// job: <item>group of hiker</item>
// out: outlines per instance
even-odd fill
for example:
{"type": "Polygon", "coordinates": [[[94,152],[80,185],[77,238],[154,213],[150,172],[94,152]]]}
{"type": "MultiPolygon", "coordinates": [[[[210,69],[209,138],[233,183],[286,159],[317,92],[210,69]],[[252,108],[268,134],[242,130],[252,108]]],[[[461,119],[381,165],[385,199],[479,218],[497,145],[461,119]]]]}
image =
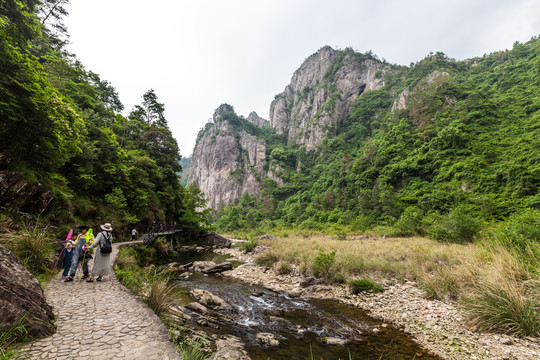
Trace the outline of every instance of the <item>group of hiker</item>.
{"type": "Polygon", "coordinates": [[[82,263],[82,269],[83,275],[80,279],[86,279],[86,282],[102,281],[103,277],[109,274],[110,268],[110,260],[112,249],[112,227],[110,223],[106,223],[100,226],[101,232],[94,238],[91,227],[84,225],[78,226],[78,232],[73,232],[66,240],[64,247],[64,268],[62,276],[65,282],[73,281],[79,264],[82,263]],[[88,260],[94,258],[93,267],[91,272],[89,272],[88,265],[88,260]],[[93,258],[91,254],[91,248],[97,248],[93,258]]]}

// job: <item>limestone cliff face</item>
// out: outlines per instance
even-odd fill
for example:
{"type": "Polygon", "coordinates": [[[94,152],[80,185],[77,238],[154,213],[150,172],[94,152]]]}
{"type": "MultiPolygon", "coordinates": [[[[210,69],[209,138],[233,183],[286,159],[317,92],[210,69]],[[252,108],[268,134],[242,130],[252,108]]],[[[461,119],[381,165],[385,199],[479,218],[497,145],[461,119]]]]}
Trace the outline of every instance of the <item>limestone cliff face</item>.
{"type": "MultiPolygon", "coordinates": [[[[208,199],[207,206],[213,208],[229,204],[245,192],[258,196],[260,192],[260,181],[264,176],[263,166],[265,159],[266,145],[264,140],[250,134],[244,130],[239,130],[226,118],[228,114],[234,114],[232,106],[222,105],[215,111],[213,119],[214,123],[212,127],[206,131],[198,141],[194,151],[190,168],[188,183],[195,182],[205,194],[208,199]]],[[[255,124],[265,124],[265,120],[252,113],[247,120],[255,124]]]]}
{"type": "Polygon", "coordinates": [[[289,144],[304,145],[307,150],[312,150],[319,144],[324,137],[334,135],[339,125],[344,119],[356,98],[366,91],[378,89],[384,85],[383,74],[387,71],[388,67],[365,56],[349,51],[336,51],[329,47],[324,47],[307,59],[293,75],[290,83],[281,94],[277,95],[270,107],[270,125],[274,127],[279,134],[286,134],[289,144]]]}

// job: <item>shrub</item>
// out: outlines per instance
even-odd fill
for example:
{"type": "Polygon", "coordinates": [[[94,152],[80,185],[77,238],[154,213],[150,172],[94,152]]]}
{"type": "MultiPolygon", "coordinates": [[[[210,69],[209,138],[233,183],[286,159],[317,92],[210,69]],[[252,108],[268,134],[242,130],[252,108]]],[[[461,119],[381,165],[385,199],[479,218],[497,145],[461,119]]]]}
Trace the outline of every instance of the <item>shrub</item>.
{"type": "Polygon", "coordinates": [[[337,241],[338,240],[346,240],[347,238],[347,232],[343,231],[341,231],[336,234],[337,241]]]}
{"type": "Polygon", "coordinates": [[[528,264],[530,270],[534,273],[538,273],[540,265],[540,211],[533,209],[527,209],[514,214],[504,223],[500,225],[495,231],[495,240],[500,243],[512,252],[516,252],[519,258],[526,264],[528,264]]]}
{"type": "Polygon", "coordinates": [[[429,235],[435,239],[441,241],[450,241],[460,243],[472,242],[479,232],[483,222],[478,216],[475,216],[475,211],[470,206],[460,205],[444,216],[440,216],[439,221],[435,221],[429,230],[429,235]]]}
{"type": "Polygon", "coordinates": [[[359,292],[366,291],[383,292],[384,290],[385,289],[381,286],[383,285],[378,284],[371,280],[363,278],[359,279],[353,279],[349,280],[350,288],[353,293],[356,294],[359,292]]]}
{"type": "Polygon", "coordinates": [[[422,234],[422,219],[424,218],[424,214],[422,210],[415,206],[408,206],[401,215],[399,219],[395,224],[395,226],[398,231],[399,235],[405,235],[403,236],[418,234],[422,234]]]}
{"type": "Polygon", "coordinates": [[[251,252],[256,246],[256,240],[248,240],[250,241],[243,242],[238,244],[237,247],[246,252],[251,252]]]}
{"type": "Polygon", "coordinates": [[[290,263],[286,261],[282,260],[279,260],[274,266],[274,271],[278,274],[282,275],[286,274],[290,274],[292,271],[292,267],[290,263]]]}
{"type": "Polygon", "coordinates": [[[350,227],[352,231],[361,231],[363,232],[369,229],[371,225],[371,221],[370,220],[367,216],[360,215],[353,219],[350,223],[350,227]]]}
{"type": "Polygon", "coordinates": [[[323,275],[328,278],[330,274],[330,270],[335,262],[335,256],[336,252],[333,250],[329,252],[325,252],[319,248],[318,253],[314,259],[312,269],[315,276],[323,275]]]}

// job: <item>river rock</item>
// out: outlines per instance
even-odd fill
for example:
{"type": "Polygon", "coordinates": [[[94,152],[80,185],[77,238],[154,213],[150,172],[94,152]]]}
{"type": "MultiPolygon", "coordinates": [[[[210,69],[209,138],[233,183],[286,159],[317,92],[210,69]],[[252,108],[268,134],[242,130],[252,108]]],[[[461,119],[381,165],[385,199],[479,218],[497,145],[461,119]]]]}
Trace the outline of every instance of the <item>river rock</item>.
{"type": "Polygon", "coordinates": [[[191,275],[191,273],[189,272],[185,272],[175,277],[175,279],[180,280],[184,280],[189,279],[189,278],[191,275]]]}
{"type": "Polygon", "coordinates": [[[233,310],[232,306],[226,302],[226,301],[206,290],[200,289],[195,289],[190,292],[190,295],[196,299],[202,304],[211,308],[218,310],[233,310]]]}
{"type": "Polygon", "coordinates": [[[215,344],[216,348],[216,351],[213,356],[208,359],[210,360],[251,360],[247,353],[244,349],[244,345],[239,338],[229,335],[227,337],[220,339],[216,340],[215,344]]]}
{"type": "Polygon", "coordinates": [[[319,279],[312,277],[307,277],[306,279],[301,281],[299,285],[302,287],[308,287],[314,285],[320,284],[324,284],[325,282],[325,280],[320,278],[319,279]]]}
{"type": "Polygon", "coordinates": [[[179,265],[178,268],[180,270],[186,270],[190,268],[193,264],[193,262],[189,262],[189,263],[183,265],[179,265]]]}
{"type": "Polygon", "coordinates": [[[196,302],[193,302],[186,305],[186,307],[188,309],[201,314],[205,314],[209,311],[208,310],[205,306],[201,304],[196,302]]]}
{"type": "Polygon", "coordinates": [[[190,268],[192,271],[197,272],[203,272],[208,268],[212,267],[216,265],[216,263],[211,261],[195,261],[191,267],[190,268]]]}
{"type": "Polygon", "coordinates": [[[277,239],[273,236],[268,234],[263,234],[265,235],[260,236],[258,240],[274,240],[277,239]]]}
{"type": "Polygon", "coordinates": [[[30,338],[40,338],[48,336],[55,332],[55,326],[52,321],[54,317],[52,309],[47,303],[43,291],[38,280],[25,268],[20,260],[8,250],[0,245],[0,333],[2,333],[13,324],[17,322],[28,313],[25,325],[24,324],[30,338]]]}
{"type": "Polygon", "coordinates": [[[337,338],[333,337],[325,337],[322,342],[328,345],[339,346],[343,346],[347,345],[350,341],[346,339],[337,338]]]}
{"type": "Polygon", "coordinates": [[[207,235],[208,241],[207,241],[209,245],[213,246],[216,248],[230,248],[231,244],[232,244],[231,240],[220,235],[212,232],[209,232],[207,235]]]}
{"type": "Polygon", "coordinates": [[[202,270],[203,273],[207,274],[216,273],[220,273],[224,271],[231,270],[232,268],[232,264],[229,262],[222,262],[224,263],[217,264],[213,266],[208,267],[202,270]]]}
{"type": "Polygon", "coordinates": [[[279,342],[276,338],[274,334],[270,333],[258,333],[257,332],[256,337],[263,345],[272,347],[279,346],[279,342]]]}

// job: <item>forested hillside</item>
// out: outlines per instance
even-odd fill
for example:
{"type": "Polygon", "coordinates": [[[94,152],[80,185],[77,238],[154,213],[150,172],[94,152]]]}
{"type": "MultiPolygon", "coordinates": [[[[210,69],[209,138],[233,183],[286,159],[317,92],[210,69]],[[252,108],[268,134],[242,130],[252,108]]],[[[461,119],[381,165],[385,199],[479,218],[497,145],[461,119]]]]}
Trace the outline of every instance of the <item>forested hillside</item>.
{"type": "Polygon", "coordinates": [[[65,48],[66,30],[61,21],[66,12],[63,7],[64,1],[5,0],[0,5],[0,152],[6,160],[4,172],[22,174],[15,183],[4,185],[1,196],[10,193],[9,187],[24,188],[25,184],[38,183],[53,199],[42,213],[55,223],[102,219],[115,224],[117,229],[128,224],[144,224],[154,221],[179,221],[197,228],[204,218],[194,210],[201,199],[194,188],[187,190],[179,184],[178,174],[181,170],[179,148],[169,129],[164,114],[164,108],[153,89],[142,95],[141,104],[135,107],[127,118],[121,115],[123,108],[115,89],[110,83],[86,68],[65,48]]]}
{"type": "MultiPolygon", "coordinates": [[[[536,37],[524,44],[515,42],[513,49],[462,61],[453,60],[441,53],[432,54],[410,67],[389,65],[379,61],[385,71],[377,71],[375,78],[383,78],[384,86],[361,94],[337,129],[329,131],[317,148],[310,151],[298,143],[279,141],[281,137],[266,137],[266,167],[281,169],[282,185],[269,178],[263,179],[260,200],[246,193],[233,205],[218,211],[215,220],[222,229],[232,230],[247,227],[297,226],[301,229],[319,229],[344,226],[354,230],[364,230],[377,226],[392,226],[401,234],[425,233],[428,228],[435,237],[454,237],[446,224],[455,220],[473,229],[488,221],[504,219],[516,212],[529,208],[540,209],[540,41],[536,37]]],[[[356,54],[351,50],[344,50],[328,69],[324,79],[331,79],[341,66],[340,61],[347,54],[356,54]]],[[[298,97],[307,99],[315,89],[307,87],[298,97]]],[[[366,54],[370,61],[378,61],[370,54],[366,54]]],[[[338,92],[333,100],[341,98],[338,92]]]]}

